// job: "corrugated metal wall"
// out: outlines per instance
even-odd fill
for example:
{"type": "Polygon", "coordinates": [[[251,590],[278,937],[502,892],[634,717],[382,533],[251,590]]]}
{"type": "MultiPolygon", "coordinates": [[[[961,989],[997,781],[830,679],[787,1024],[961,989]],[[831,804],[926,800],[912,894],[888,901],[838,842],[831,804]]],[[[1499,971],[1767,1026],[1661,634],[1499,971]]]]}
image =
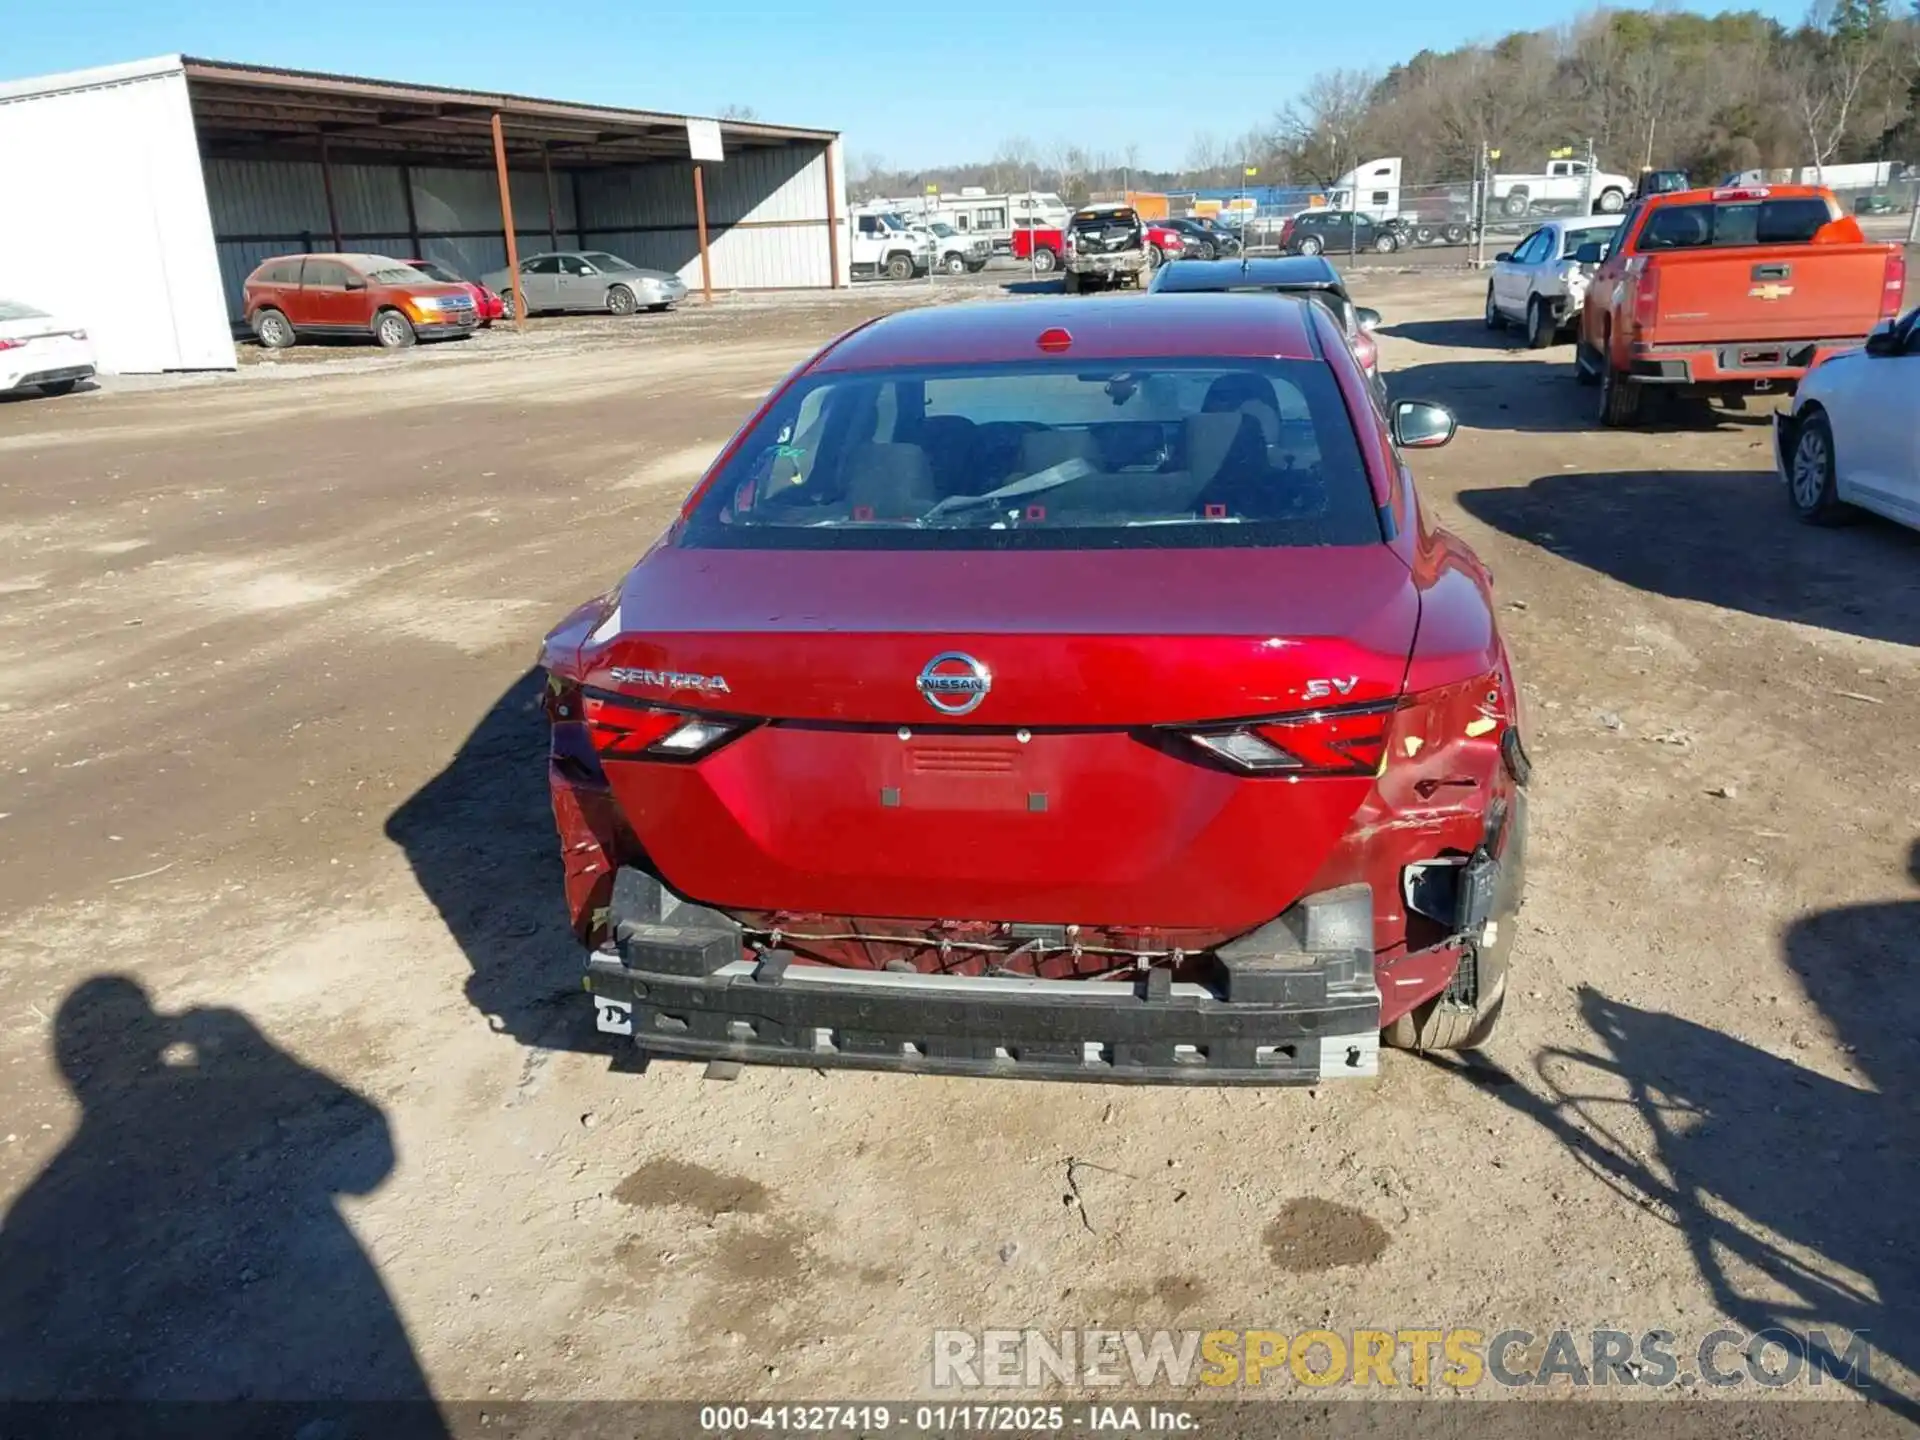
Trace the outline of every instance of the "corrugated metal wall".
{"type": "Polygon", "coordinates": [[[0,86],[0,292],[86,327],[101,371],[145,373],[179,369],[230,369],[236,364],[231,335],[222,312],[218,272],[186,82],[178,56],[0,86]]]}
{"type": "MultiPolygon", "coordinates": [[[[832,283],[827,226],[825,147],[796,145],[777,149],[742,150],[724,162],[704,166],[712,281],[716,289],[825,287],[832,283]]],[[[630,169],[583,173],[581,180],[581,221],[585,244],[613,251],[643,267],[676,272],[693,287],[701,280],[691,162],[677,161],[630,169]]]]}
{"type": "MultiPolygon", "coordinates": [[[[506,266],[506,248],[501,235],[497,181],[492,171],[334,163],[330,168],[343,248],[404,257],[416,253],[475,278],[506,266]],[[409,231],[407,199],[410,184],[417,230],[409,231]]],[[[204,167],[229,318],[242,319],[242,289],[246,276],[268,256],[333,249],[320,163],[317,161],[206,159],[204,167]]],[[[510,178],[516,225],[523,250],[548,247],[548,195],[542,171],[513,171],[510,178]]],[[[560,247],[578,246],[571,175],[555,171],[553,200],[560,247]]]]}

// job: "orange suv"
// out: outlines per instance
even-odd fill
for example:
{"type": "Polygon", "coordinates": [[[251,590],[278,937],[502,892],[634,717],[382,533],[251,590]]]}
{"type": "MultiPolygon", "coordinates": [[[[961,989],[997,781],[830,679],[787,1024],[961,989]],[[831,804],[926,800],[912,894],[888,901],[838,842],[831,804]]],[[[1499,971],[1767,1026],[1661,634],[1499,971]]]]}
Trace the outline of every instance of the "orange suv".
{"type": "Polygon", "coordinates": [[[245,319],[261,343],[270,349],[285,349],[301,337],[325,335],[370,337],[387,349],[405,348],[420,339],[469,335],[478,323],[474,301],[465,286],[440,282],[397,259],[373,254],[309,254],[270,258],[257,267],[244,284],[245,319]]]}

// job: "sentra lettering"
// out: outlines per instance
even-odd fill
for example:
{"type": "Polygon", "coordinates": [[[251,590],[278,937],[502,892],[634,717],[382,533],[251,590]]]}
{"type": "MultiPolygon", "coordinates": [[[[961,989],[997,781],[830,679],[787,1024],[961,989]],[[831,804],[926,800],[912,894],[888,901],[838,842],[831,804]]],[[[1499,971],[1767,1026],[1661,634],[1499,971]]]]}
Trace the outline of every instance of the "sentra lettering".
{"type": "Polygon", "coordinates": [[[730,687],[724,676],[708,676],[690,673],[619,667],[614,667],[609,674],[616,683],[663,690],[695,690],[713,694],[730,693],[730,687]]]}

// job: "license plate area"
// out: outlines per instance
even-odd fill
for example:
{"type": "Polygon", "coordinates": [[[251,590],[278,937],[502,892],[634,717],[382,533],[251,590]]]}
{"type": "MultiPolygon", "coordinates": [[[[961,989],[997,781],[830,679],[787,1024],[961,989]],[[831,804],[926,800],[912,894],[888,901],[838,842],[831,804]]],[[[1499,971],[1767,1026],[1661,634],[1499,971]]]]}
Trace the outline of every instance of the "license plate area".
{"type": "Polygon", "coordinates": [[[944,812],[1011,812],[1044,813],[1053,807],[1057,766],[1044,737],[1020,738],[1017,734],[909,733],[907,737],[880,741],[880,804],[887,809],[944,812]]]}

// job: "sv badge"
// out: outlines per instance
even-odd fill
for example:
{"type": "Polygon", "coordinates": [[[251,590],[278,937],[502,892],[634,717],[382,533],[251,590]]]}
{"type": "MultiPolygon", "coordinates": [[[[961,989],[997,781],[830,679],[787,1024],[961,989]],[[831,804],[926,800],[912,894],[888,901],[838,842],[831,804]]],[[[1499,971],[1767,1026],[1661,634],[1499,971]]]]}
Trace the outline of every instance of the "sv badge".
{"type": "Polygon", "coordinates": [[[1319,678],[1309,680],[1305,688],[1305,698],[1312,700],[1325,699],[1336,695],[1341,696],[1348,696],[1357,684],[1358,676],[1319,678]]]}

